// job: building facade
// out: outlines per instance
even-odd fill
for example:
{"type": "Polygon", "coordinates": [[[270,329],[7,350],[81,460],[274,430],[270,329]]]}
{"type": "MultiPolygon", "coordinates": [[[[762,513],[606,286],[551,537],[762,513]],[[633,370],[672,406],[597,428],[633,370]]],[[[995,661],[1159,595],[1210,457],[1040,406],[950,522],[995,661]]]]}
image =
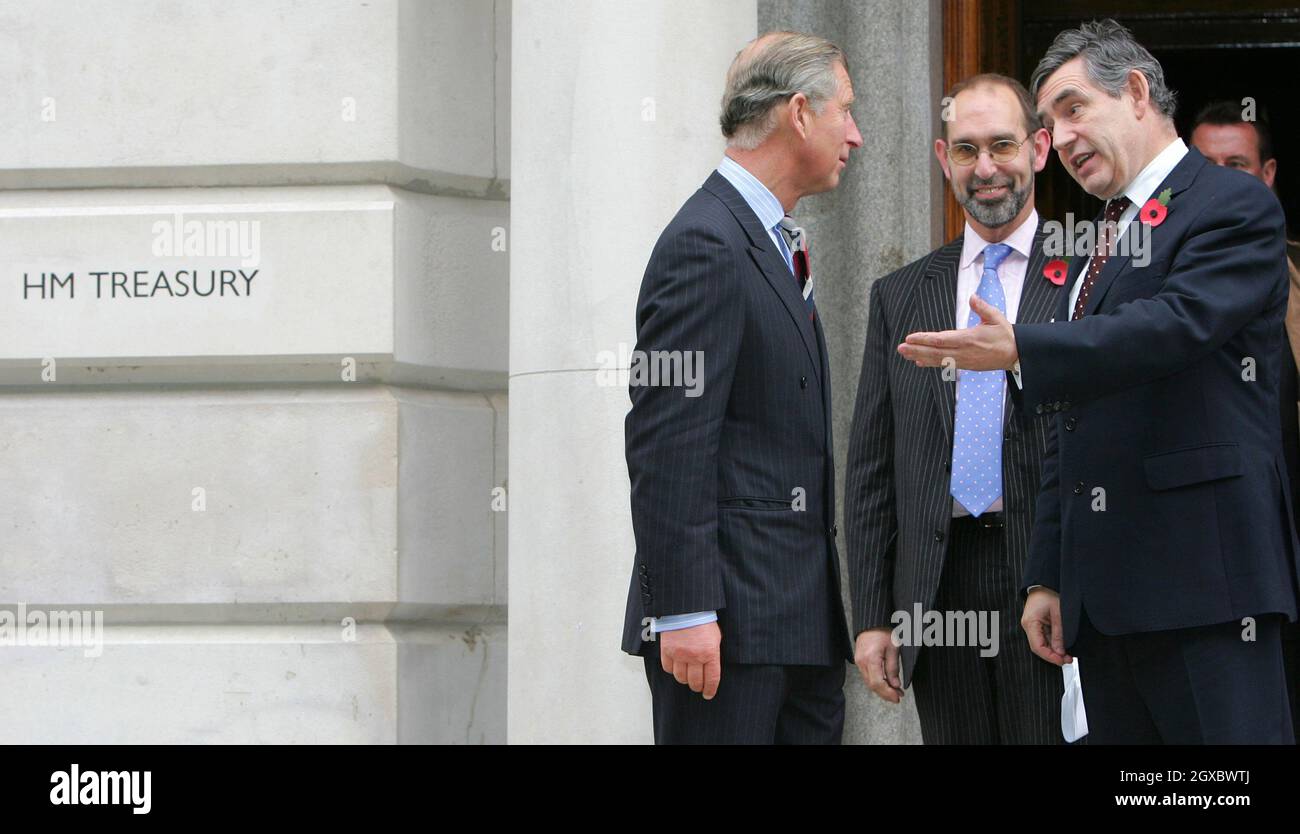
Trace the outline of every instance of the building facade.
{"type": "MultiPolygon", "coordinates": [[[[9,105],[0,133],[0,607],[25,610],[0,649],[0,741],[19,742],[641,743],[650,740],[649,697],[640,663],[618,651],[633,544],[622,441],[628,394],[617,372],[635,341],[634,306],[642,272],[657,234],[723,155],[717,113],[726,67],[743,44],[765,29],[797,28],[832,38],[848,51],[864,142],[836,192],[803,201],[797,217],[813,239],[818,296],[832,359],[837,462],[842,468],[863,343],[869,283],[931,249],[942,235],[942,180],[930,154],[941,84],[939,0],[636,2],[597,0],[250,0],[97,4],[0,2],[0,57],[9,105]],[[101,613],[101,646],[44,646],[32,618],[101,613]]],[[[850,674],[847,742],[920,741],[911,707],[886,708],[850,674]]]]}

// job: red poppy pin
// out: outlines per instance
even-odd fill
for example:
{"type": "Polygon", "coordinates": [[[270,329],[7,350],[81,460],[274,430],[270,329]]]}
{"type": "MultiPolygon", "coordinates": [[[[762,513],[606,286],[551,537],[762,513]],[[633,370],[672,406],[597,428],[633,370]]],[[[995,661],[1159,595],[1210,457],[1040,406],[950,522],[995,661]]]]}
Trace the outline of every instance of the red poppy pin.
{"type": "Polygon", "coordinates": [[[1141,222],[1152,227],[1159,226],[1165,219],[1167,215],[1167,207],[1171,197],[1171,189],[1167,188],[1156,197],[1151,198],[1144,204],[1139,213],[1139,218],[1141,222]]]}
{"type": "Polygon", "coordinates": [[[1066,280],[1068,274],[1069,266],[1067,259],[1055,259],[1046,264],[1043,274],[1053,284],[1059,286],[1063,286],[1066,280]]]}

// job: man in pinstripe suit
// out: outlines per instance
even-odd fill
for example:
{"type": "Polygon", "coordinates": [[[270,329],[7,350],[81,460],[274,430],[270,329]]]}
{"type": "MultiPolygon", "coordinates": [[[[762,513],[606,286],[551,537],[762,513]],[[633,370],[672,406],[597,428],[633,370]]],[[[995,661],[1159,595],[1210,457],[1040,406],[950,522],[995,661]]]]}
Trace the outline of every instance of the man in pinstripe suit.
{"type": "Polygon", "coordinates": [[[970,326],[972,293],[1002,307],[1011,321],[1047,321],[1053,313],[1061,288],[1045,275],[1046,256],[1033,198],[1034,174],[1045,165],[1050,144],[1023,86],[1006,76],[986,74],[959,83],[946,99],[945,132],[934,150],[967,220],[962,237],[876,282],[872,288],[867,336],[848,456],[846,511],[857,664],[869,688],[886,701],[898,703],[909,682],[914,692],[925,743],[1060,743],[1061,671],[1033,655],[1019,636],[1019,582],[1026,555],[1049,426],[1045,418],[1024,418],[1005,405],[1005,383],[1000,372],[987,377],[951,368],[919,368],[899,357],[895,347],[908,332],[970,326]],[[972,611],[993,630],[983,642],[966,637],[918,646],[910,619],[923,610],[948,617],[972,611]]]}
{"type": "Polygon", "coordinates": [[[742,49],[728,73],[720,121],[729,146],[720,166],[671,221],[654,248],[641,287],[625,440],[637,552],[626,607],[623,649],[643,657],[652,703],[656,743],[838,743],[842,733],[845,662],[851,655],[840,598],[834,505],[828,357],[808,274],[806,244],[788,216],[801,197],[836,187],[850,151],[862,143],[851,113],[852,89],[842,51],[822,39],[794,33],[770,33],[742,49]],[[698,356],[703,378],[694,389],[637,382],[637,363],[665,356],[698,356]]]}

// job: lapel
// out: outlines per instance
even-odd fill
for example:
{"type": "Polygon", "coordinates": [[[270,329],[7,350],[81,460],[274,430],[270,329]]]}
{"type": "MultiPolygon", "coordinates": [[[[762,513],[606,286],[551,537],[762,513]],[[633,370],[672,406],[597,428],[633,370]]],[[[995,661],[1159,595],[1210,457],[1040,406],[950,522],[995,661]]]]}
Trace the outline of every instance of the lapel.
{"type": "Polygon", "coordinates": [[[750,240],[750,255],[768,283],[783,303],[800,335],[815,373],[814,377],[821,386],[821,366],[816,336],[802,295],[793,276],[782,255],[777,251],[768,233],[739,192],[718,172],[714,171],[706,181],[703,187],[722,201],[741,225],[750,240]]]}
{"type": "MultiPolygon", "coordinates": [[[[1046,279],[1044,272],[1048,259],[1043,250],[1043,243],[1046,236],[1041,215],[1035,232],[1027,265],[1016,317],[1016,323],[1035,323],[1046,322],[1056,314],[1060,296],[1069,294],[1046,279]]],[[[1014,404],[1011,400],[1010,387],[1014,382],[1008,381],[1003,410],[1004,431],[1012,425],[1011,417],[1015,410],[1014,404]]]]}
{"type": "MultiPolygon", "coordinates": [[[[1194,148],[1189,148],[1187,153],[1154,191],[1153,196],[1159,194],[1167,188],[1171,191],[1171,199],[1167,209],[1171,212],[1175,209],[1174,201],[1179,193],[1187,189],[1206,162],[1205,158],[1194,148]]],[[[1131,259],[1130,255],[1117,253],[1108,259],[1093,288],[1084,310],[1084,315],[1092,315],[1097,311],[1109,288],[1128,265],[1131,259]]],[[[1135,233],[1137,229],[1129,228],[1125,236],[1135,233]]],[[[1153,237],[1160,232],[1157,228],[1152,230],[1153,237]]],[[[1136,216],[1130,225],[1140,223],[1136,216]]]]}
{"type": "MultiPolygon", "coordinates": [[[[964,238],[960,237],[935,251],[925,269],[924,275],[917,288],[916,323],[912,331],[940,332],[954,329],[958,270],[964,238]]],[[[943,423],[945,437],[952,438],[956,398],[956,379],[944,380],[945,368],[930,368],[927,373],[934,402],[943,423]]]]}
{"type": "Polygon", "coordinates": [[[1065,287],[1058,287],[1046,279],[1044,272],[1048,260],[1043,251],[1043,242],[1045,238],[1041,216],[1039,226],[1035,233],[1026,271],[1017,314],[1017,323],[1027,323],[1046,322],[1053,316],[1061,293],[1065,287]]]}
{"type": "MultiPolygon", "coordinates": [[[[819,349],[823,377],[821,388],[823,409],[826,456],[833,459],[832,410],[831,389],[829,375],[828,350],[826,344],[820,316],[814,322],[819,349]]],[[[826,467],[827,481],[826,485],[828,498],[827,504],[833,516],[834,510],[834,480],[833,465],[826,467]]],[[[830,518],[827,523],[833,523],[834,519],[830,518]]]]}

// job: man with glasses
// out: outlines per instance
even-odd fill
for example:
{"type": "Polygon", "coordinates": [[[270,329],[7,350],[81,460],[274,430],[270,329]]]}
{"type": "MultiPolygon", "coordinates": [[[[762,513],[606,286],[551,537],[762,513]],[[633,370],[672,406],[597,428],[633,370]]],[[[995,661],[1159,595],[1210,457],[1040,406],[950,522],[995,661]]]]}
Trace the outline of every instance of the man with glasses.
{"type": "Polygon", "coordinates": [[[944,137],[935,141],[935,153],[967,221],[961,237],[874,283],[848,460],[846,512],[855,635],[855,661],[868,687],[884,700],[898,704],[908,683],[913,688],[925,743],[1060,744],[1061,671],[1033,654],[1019,634],[1019,583],[1026,555],[1049,425],[1046,417],[1023,417],[1006,406],[1005,374],[918,367],[899,358],[895,347],[909,332],[965,328],[978,322],[969,302],[975,294],[1001,309],[1011,321],[1047,322],[1057,304],[1064,274],[1052,278],[1034,203],[1034,173],[1044,167],[1051,144],[1022,85],[1009,77],[985,73],[957,84],[944,101],[944,137]],[[930,640],[917,615],[933,623],[937,614],[945,625],[960,621],[962,630],[944,628],[943,640],[930,640]]]}

